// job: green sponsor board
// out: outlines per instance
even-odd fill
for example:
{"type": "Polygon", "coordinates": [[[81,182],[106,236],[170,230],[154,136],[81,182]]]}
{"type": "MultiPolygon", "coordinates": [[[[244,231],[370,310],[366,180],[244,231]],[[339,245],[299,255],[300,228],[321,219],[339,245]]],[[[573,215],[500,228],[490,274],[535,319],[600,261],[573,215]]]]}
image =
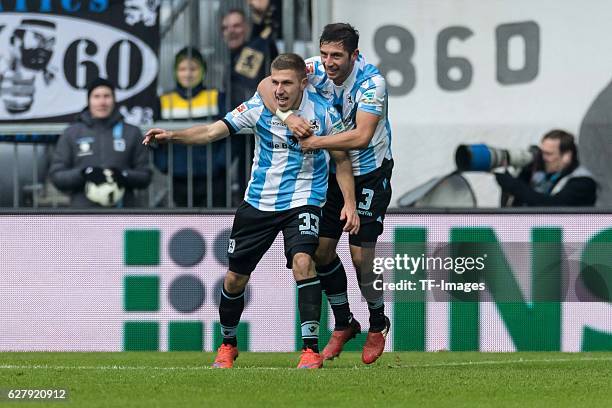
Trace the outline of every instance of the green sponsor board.
{"type": "MultiPolygon", "coordinates": [[[[483,281],[512,340],[517,351],[550,351],[561,350],[562,332],[562,315],[563,253],[562,229],[557,227],[534,227],[531,231],[531,298],[536,300],[527,301],[493,229],[485,227],[457,227],[450,229],[450,242],[454,257],[478,257],[484,250],[487,255],[487,270],[469,276],[450,273],[451,282],[483,281]]],[[[425,290],[399,291],[394,293],[394,324],[393,349],[397,351],[425,350],[427,330],[425,290]]],[[[452,298],[449,308],[449,349],[456,351],[476,351],[481,349],[480,331],[481,327],[481,304],[478,292],[473,292],[462,299],[452,298]]],[[[585,244],[581,254],[580,271],[583,282],[589,282],[600,299],[609,300],[612,277],[612,228],[598,233],[585,244]]],[[[427,230],[421,227],[400,227],[395,229],[395,253],[418,257],[426,251],[427,230]]],[[[584,327],[582,351],[601,350],[612,350],[612,334],[584,327]]],[[[420,268],[412,276],[395,272],[396,282],[400,281],[399,277],[417,282],[426,278],[424,271],[420,268]]]]}
{"type": "MultiPolygon", "coordinates": [[[[427,342],[434,336],[444,336],[448,351],[483,351],[483,327],[489,323],[485,305],[492,304],[514,349],[518,351],[547,351],[564,350],[564,313],[581,307],[577,300],[574,309],[564,308],[566,285],[564,271],[564,231],[562,227],[545,225],[530,227],[527,262],[529,271],[527,290],[510,258],[506,244],[500,240],[497,228],[486,226],[451,226],[446,228],[451,257],[456,258],[476,258],[486,251],[486,266],[485,270],[447,275],[449,283],[481,282],[486,286],[487,298],[479,291],[448,297],[443,315],[433,317],[446,321],[434,327],[432,323],[433,303],[426,290],[397,290],[385,295],[388,313],[392,318],[392,334],[389,347],[397,351],[423,351],[432,349],[427,342]]],[[[161,282],[163,275],[161,260],[163,230],[144,229],[124,231],[124,246],[123,309],[126,315],[123,328],[123,350],[160,350],[162,332],[167,334],[166,349],[170,351],[216,349],[222,341],[218,319],[194,319],[199,306],[184,314],[184,319],[165,319],[161,299],[168,296],[161,282]],[[205,328],[212,330],[212,336],[207,340],[205,328]]],[[[600,303],[609,302],[612,279],[612,229],[604,229],[594,233],[580,245],[579,258],[580,279],[588,292],[600,299],[600,303]]],[[[274,339],[276,333],[293,332],[293,349],[299,350],[302,344],[296,291],[294,304],[283,311],[293,314],[294,327],[274,326],[274,319],[264,315],[242,321],[238,329],[239,349],[246,351],[252,349],[254,326],[265,324],[267,338],[274,339]]],[[[417,258],[427,253],[431,238],[429,226],[416,225],[396,225],[392,234],[393,253],[417,258]]],[[[581,329],[580,351],[612,350],[612,332],[585,324],[581,329]]],[[[409,281],[422,288],[421,282],[431,278],[430,272],[422,265],[409,274],[400,270],[393,270],[390,281],[397,283],[409,281]]],[[[320,334],[321,348],[329,341],[333,325],[333,315],[323,294],[320,334]]],[[[345,350],[361,350],[367,333],[367,323],[361,335],[347,344],[345,350]]],[[[255,287],[265,295],[258,298],[264,300],[276,290],[296,290],[285,286],[281,288],[255,287]]],[[[349,286],[349,292],[356,294],[358,289],[349,286]]],[[[270,339],[270,351],[277,346],[270,339]]]]}

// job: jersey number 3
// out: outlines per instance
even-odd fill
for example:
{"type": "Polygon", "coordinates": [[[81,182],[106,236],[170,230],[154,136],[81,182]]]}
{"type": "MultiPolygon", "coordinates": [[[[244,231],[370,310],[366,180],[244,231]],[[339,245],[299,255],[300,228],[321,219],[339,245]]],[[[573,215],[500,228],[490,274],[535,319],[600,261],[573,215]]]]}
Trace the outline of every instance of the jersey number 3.
{"type": "Polygon", "coordinates": [[[301,213],[298,217],[302,220],[302,224],[299,227],[299,231],[312,231],[317,234],[319,233],[319,218],[317,215],[309,213],[301,213]]]}
{"type": "Polygon", "coordinates": [[[369,210],[372,203],[373,195],[374,197],[374,192],[372,189],[364,188],[363,187],[362,192],[362,193],[364,197],[364,201],[358,203],[358,208],[364,210],[369,210]]]}

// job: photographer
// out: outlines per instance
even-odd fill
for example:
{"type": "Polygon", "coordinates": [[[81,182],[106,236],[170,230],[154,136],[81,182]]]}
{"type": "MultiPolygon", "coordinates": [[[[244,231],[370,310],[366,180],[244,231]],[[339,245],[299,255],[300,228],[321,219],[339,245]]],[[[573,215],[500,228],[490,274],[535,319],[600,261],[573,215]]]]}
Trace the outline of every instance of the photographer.
{"type": "Polygon", "coordinates": [[[516,179],[507,172],[495,174],[496,179],[502,190],[502,207],[510,206],[514,207],[525,206],[593,206],[596,200],[596,193],[597,185],[589,171],[579,164],[577,148],[572,135],[562,130],[552,130],[543,136],[539,147],[540,151],[533,163],[523,168],[516,179]]]}

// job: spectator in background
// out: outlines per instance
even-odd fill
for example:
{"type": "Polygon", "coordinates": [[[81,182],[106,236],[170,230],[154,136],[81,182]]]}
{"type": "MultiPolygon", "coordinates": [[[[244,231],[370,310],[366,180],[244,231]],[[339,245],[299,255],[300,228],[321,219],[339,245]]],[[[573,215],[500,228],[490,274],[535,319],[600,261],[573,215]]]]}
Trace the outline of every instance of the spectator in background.
{"type": "MultiPolygon", "coordinates": [[[[219,93],[217,89],[206,89],[204,82],[207,67],[204,58],[198,50],[192,47],[185,47],[176,54],[174,68],[176,87],[172,92],[163,94],[160,98],[162,120],[182,120],[189,119],[210,121],[219,119],[220,112],[225,111],[223,95],[219,93]]],[[[188,197],[187,146],[179,144],[172,144],[173,162],[173,198],[175,206],[184,207],[188,206],[188,197]]],[[[212,199],[213,207],[225,206],[226,188],[226,141],[223,140],[212,144],[212,168],[213,172],[212,199]]],[[[207,148],[203,146],[192,146],[192,167],[193,206],[206,206],[207,200],[207,148]]],[[[168,173],[168,145],[162,145],[154,151],[154,164],[164,173],[168,173]]]]}
{"type": "Polygon", "coordinates": [[[595,205],[597,185],[590,172],[579,163],[577,149],[573,135],[561,130],[553,130],[544,135],[540,144],[540,155],[533,164],[523,168],[516,179],[506,172],[495,174],[496,179],[502,190],[502,206],[527,206],[531,207],[540,206],[591,206],[595,205]]]}
{"type": "MultiPolygon", "coordinates": [[[[222,29],[223,39],[230,52],[230,71],[226,73],[225,83],[229,104],[224,110],[229,111],[238,106],[244,101],[249,100],[256,91],[260,81],[270,74],[269,70],[272,60],[278,56],[278,52],[275,42],[275,34],[271,17],[273,10],[269,0],[247,0],[252,12],[254,24],[250,27],[244,12],[239,9],[231,9],[224,14],[222,20],[222,29]]],[[[241,201],[246,187],[247,161],[248,163],[246,138],[251,136],[243,135],[232,139],[231,143],[233,166],[234,171],[232,179],[232,205],[238,205],[241,201]]]]}
{"type": "Polygon", "coordinates": [[[257,89],[259,82],[269,74],[269,68],[272,61],[278,54],[272,22],[269,17],[272,11],[269,0],[250,0],[249,4],[253,12],[255,23],[250,27],[244,12],[239,9],[232,9],[225,13],[222,20],[222,27],[223,39],[230,51],[231,67],[229,82],[226,80],[230,97],[230,108],[234,108],[246,100],[250,99],[257,89]]]}
{"type": "Polygon", "coordinates": [[[71,196],[72,207],[132,207],[137,204],[132,189],[147,188],[151,178],[146,150],[141,148],[142,134],[137,127],[125,123],[115,104],[114,85],[106,79],[98,78],[89,83],[87,96],[88,105],[79,115],[76,121],[67,128],[57,143],[50,167],[50,176],[54,185],[71,196]]]}

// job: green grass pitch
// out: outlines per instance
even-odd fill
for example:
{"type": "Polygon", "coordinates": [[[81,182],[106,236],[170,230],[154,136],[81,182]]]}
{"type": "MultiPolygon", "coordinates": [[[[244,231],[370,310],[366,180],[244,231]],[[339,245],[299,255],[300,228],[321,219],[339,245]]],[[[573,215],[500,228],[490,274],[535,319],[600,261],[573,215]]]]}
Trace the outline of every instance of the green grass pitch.
{"type": "Polygon", "coordinates": [[[158,353],[0,353],[0,390],[12,389],[68,388],[69,397],[67,402],[14,402],[0,401],[0,407],[63,407],[235,407],[252,406],[405,407],[469,407],[484,406],[505,407],[612,407],[612,353],[544,353],[540,352],[500,353],[456,352],[422,353],[397,352],[386,353],[374,365],[366,366],[361,363],[359,353],[346,353],[320,370],[298,370],[294,368],[298,359],[298,353],[244,353],[239,356],[234,370],[215,370],[207,368],[215,356],[211,353],[171,352],[158,353]]]}

